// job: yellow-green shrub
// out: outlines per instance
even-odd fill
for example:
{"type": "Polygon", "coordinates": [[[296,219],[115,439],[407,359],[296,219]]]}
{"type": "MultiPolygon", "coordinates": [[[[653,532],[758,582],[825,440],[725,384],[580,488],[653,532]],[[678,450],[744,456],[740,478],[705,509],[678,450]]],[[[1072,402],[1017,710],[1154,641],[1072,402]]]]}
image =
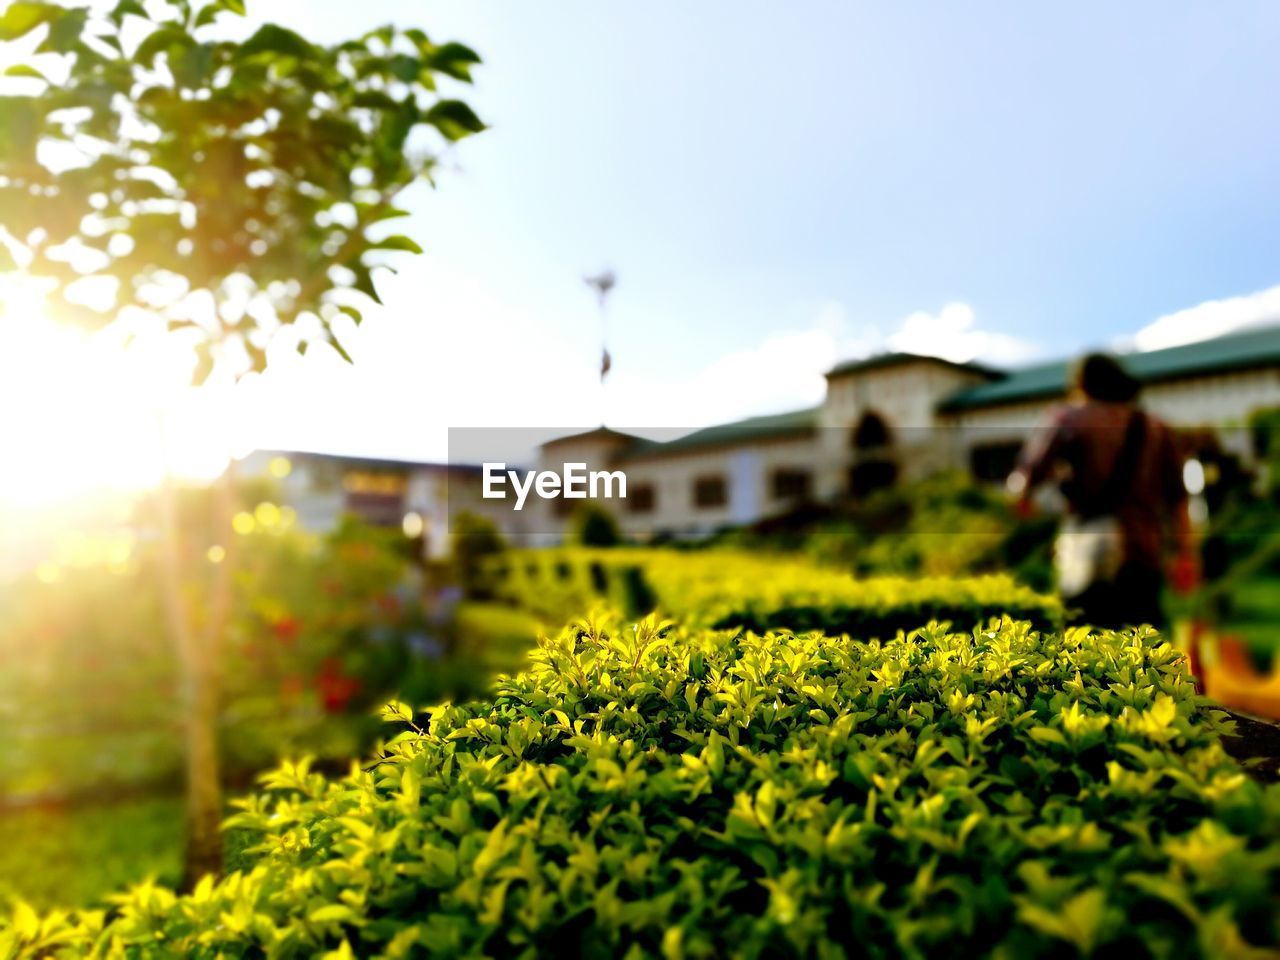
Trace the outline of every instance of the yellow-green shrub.
{"type": "Polygon", "coordinates": [[[21,908],[0,931],[0,956],[257,957],[350,956],[945,956],[1245,956],[1250,948],[1276,948],[1280,870],[1280,789],[1251,782],[1219,746],[1216,718],[1202,710],[1177,653],[1151,631],[1093,634],[1081,629],[1043,636],[1007,619],[996,628],[954,633],[935,625],[881,644],[785,633],[763,636],[671,629],[649,622],[615,628],[583,623],[542,642],[529,672],[499,683],[490,702],[433,707],[422,720],[397,703],[386,714],[407,728],[368,764],[335,781],[290,764],[271,774],[233,821],[261,839],[253,868],[181,896],[146,885],[120,897],[111,912],[42,917],[21,908]]]}
{"type": "Polygon", "coordinates": [[[888,638],[932,620],[946,620],[967,627],[1006,615],[1045,628],[1061,624],[1062,610],[1057,598],[1037,593],[1004,575],[957,578],[854,577],[799,560],[721,550],[688,552],[640,548],[597,550],[570,548],[512,552],[494,566],[499,592],[511,602],[561,621],[603,602],[639,617],[656,610],[685,622],[721,628],[739,626],[760,631],[771,629],[817,630],[834,635],[846,633],[862,638],[888,638]]]}

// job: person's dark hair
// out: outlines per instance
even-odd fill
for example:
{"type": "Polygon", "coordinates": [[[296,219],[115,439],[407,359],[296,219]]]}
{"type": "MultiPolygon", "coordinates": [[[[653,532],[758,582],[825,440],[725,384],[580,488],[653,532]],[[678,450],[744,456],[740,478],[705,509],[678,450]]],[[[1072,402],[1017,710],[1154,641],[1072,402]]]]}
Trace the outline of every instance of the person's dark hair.
{"type": "Polygon", "coordinates": [[[1140,383],[1114,357],[1100,353],[1092,353],[1082,358],[1075,370],[1075,383],[1086,396],[1097,401],[1119,403],[1130,402],[1136,398],[1140,390],[1140,383]]]}

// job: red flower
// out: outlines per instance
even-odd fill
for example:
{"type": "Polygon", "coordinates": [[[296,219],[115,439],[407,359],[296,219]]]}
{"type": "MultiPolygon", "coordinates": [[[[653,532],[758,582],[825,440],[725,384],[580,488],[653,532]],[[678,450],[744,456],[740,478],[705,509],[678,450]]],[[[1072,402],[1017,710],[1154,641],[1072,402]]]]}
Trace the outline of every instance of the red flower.
{"type": "Polygon", "coordinates": [[[328,713],[339,713],[345,710],[360,687],[359,680],[346,674],[340,662],[335,658],[327,658],[322,663],[316,678],[316,686],[324,710],[328,713]]]}
{"type": "Polygon", "coordinates": [[[296,618],[287,616],[273,623],[272,629],[277,639],[284,643],[291,644],[296,640],[300,629],[300,623],[296,618]]]}

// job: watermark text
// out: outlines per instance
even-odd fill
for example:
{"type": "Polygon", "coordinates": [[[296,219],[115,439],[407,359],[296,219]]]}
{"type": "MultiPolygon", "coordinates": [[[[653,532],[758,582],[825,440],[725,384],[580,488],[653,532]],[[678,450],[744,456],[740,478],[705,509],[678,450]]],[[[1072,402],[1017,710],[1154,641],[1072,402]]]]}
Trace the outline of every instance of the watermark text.
{"type": "Polygon", "coordinates": [[[588,471],[585,463],[579,462],[564,463],[560,473],[553,470],[527,471],[522,478],[519,471],[507,468],[506,462],[484,462],[483,467],[483,499],[508,499],[508,485],[515,496],[514,510],[521,511],[531,491],[544,500],[562,497],[568,499],[626,499],[626,474],[622,471],[588,471]]]}

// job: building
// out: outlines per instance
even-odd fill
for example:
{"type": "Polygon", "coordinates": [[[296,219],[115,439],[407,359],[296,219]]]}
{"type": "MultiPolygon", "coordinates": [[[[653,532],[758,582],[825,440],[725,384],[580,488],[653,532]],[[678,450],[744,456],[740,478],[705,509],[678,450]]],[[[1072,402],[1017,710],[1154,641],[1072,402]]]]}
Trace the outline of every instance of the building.
{"type": "Polygon", "coordinates": [[[375,525],[401,528],[408,537],[421,540],[424,556],[438,558],[449,552],[449,517],[462,510],[490,517],[512,535],[524,533],[518,519],[482,496],[481,466],[377,459],[295,451],[256,451],[240,463],[242,477],[270,477],[280,500],[295,509],[299,524],[310,530],[327,530],[336,525],[342,516],[351,514],[375,525]]]}
{"type": "MultiPolygon", "coordinates": [[[[713,426],[660,442],[604,427],[551,440],[538,448],[537,469],[560,472],[566,463],[585,464],[587,470],[622,470],[626,476],[627,496],[607,503],[627,533],[637,538],[693,537],[783,514],[806,503],[833,503],[890,484],[946,469],[965,469],[981,480],[1004,481],[1026,439],[1065,396],[1071,362],[1047,363],[1009,371],[908,353],[890,353],[840,364],[828,373],[825,399],[816,407],[713,426]]],[[[246,473],[269,470],[272,462],[286,456],[292,468],[283,479],[283,496],[310,528],[327,528],[345,511],[422,536],[426,553],[439,556],[448,550],[449,517],[467,511],[490,517],[508,535],[532,544],[562,539],[578,500],[529,498],[525,511],[512,510],[512,500],[485,499],[481,464],[429,464],[304,454],[259,453],[250,458],[246,473]]],[[[1277,325],[1193,344],[1124,356],[1125,366],[1144,383],[1142,404],[1175,427],[1212,429],[1234,453],[1248,460],[1249,433],[1242,429],[1255,411],[1280,407],[1280,329],[1277,325]]]]}
{"type": "MultiPolygon", "coordinates": [[[[551,470],[568,461],[586,462],[588,469],[623,468],[629,493],[615,508],[623,529],[634,536],[696,536],[787,512],[803,502],[834,502],[891,483],[946,469],[964,469],[983,480],[1004,481],[1029,435],[1044,423],[1052,407],[1064,399],[1072,362],[1047,363],[1009,371],[915,354],[891,353],[840,364],[828,373],[825,401],[817,407],[712,426],[662,443],[603,429],[556,440],[542,447],[539,468],[551,470]]],[[[1255,411],[1280,407],[1280,327],[1267,327],[1188,345],[1124,356],[1125,367],[1144,383],[1142,405],[1177,428],[1212,428],[1231,451],[1248,460],[1248,431],[1242,429],[1255,411]]],[[[551,534],[563,531],[567,500],[538,501],[544,515],[532,527],[551,534]]]]}

